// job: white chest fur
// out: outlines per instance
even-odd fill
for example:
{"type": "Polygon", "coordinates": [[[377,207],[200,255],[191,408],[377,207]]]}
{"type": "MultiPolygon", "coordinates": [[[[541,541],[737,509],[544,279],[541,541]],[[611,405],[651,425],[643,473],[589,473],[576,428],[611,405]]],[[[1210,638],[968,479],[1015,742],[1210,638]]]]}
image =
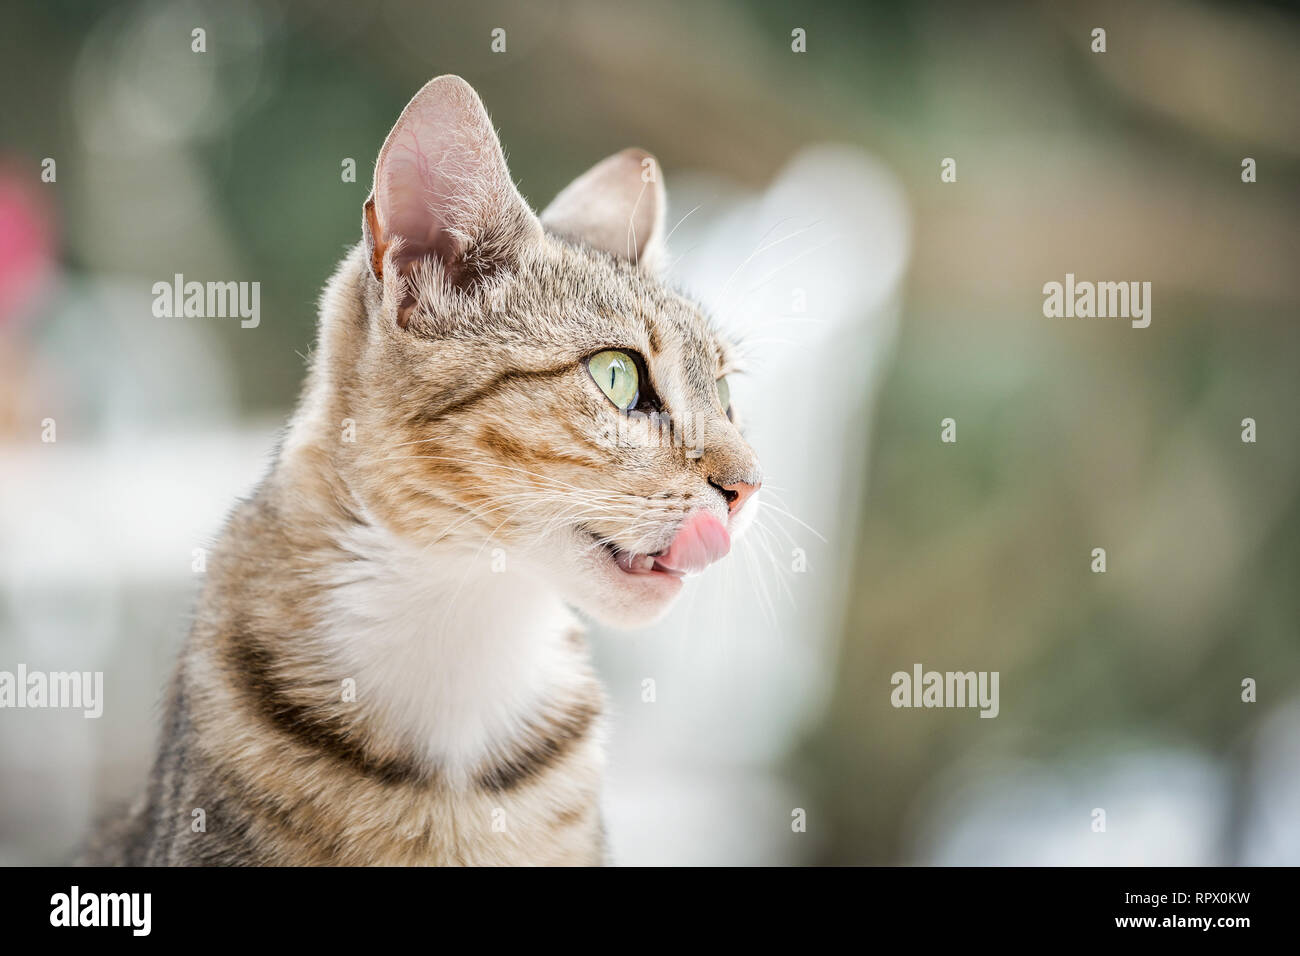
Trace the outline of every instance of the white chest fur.
{"type": "Polygon", "coordinates": [[[323,638],[331,655],[356,683],[357,703],[383,732],[426,758],[452,786],[467,784],[472,771],[516,741],[539,712],[576,692],[588,677],[585,656],[569,638],[577,621],[550,587],[522,570],[506,571],[495,568],[490,549],[434,551],[411,546],[373,525],[355,532],[342,544],[358,558],[338,566],[323,614],[323,638]]]}

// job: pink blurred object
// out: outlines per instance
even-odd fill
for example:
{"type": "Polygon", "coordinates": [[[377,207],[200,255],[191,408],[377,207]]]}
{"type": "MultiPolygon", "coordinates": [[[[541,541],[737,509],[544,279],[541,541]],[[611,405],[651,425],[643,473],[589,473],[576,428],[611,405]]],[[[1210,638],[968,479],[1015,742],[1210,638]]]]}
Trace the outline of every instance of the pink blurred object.
{"type": "Polygon", "coordinates": [[[58,188],[53,184],[41,183],[38,171],[20,173],[11,162],[0,166],[0,327],[15,320],[32,301],[52,271],[53,262],[54,224],[49,200],[39,194],[39,190],[58,188]]]}

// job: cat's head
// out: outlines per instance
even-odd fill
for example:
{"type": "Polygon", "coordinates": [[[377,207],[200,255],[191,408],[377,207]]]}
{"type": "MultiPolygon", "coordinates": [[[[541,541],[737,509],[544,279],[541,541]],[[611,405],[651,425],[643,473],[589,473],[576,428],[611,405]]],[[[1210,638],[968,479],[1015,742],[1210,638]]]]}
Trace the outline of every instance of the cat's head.
{"type": "Polygon", "coordinates": [[[698,571],[722,556],[755,515],[760,474],[757,458],[737,428],[738,410],[730,407],[726,377],[734,368],[734,348],[721,338],[698,305],[662,284],[665,194],[656,160],[638,149],[617,153],[576,179],[538,218],[516,190],[492,125],[475,91],[459,77],[443,76],[428,83],[405,108],[379,154],[373,192],[364,207],[364,327],[354,330],[360,344],[340,389],[358,431],[355,450],[346,465],[350,485],[385,524],[423,548],[449,544],[547,578],[567,600],[603,622],[624,626],[644,624],[662,614],[680,590],[682,573],[698,571]]]}

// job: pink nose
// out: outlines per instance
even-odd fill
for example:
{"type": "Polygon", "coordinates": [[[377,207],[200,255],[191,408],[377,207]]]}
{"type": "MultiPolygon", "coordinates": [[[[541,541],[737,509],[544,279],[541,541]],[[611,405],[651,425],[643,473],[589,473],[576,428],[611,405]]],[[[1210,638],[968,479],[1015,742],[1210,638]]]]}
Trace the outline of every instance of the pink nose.
{"type": "Polygon", "coordinates": [[[735,515],[752,495],[758,491],[762,482],[752,483],[740,481],[730,484],[724,485],[713,483],[722,493],[727,502],[729,515],[735,515]]]}

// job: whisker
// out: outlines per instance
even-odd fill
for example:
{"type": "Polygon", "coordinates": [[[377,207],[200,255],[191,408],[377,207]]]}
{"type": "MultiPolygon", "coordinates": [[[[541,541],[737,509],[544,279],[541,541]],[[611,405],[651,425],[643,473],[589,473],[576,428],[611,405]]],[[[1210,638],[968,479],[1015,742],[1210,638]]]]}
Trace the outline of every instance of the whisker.
{"type": "Polygon", "coordinates": [[[694,207],[683,216],[678,221],[672,228],[665,237],[663,241],[665,246],[680,225],[696,211],[702,207],[702,204],[698,204],[694,207]]]}
{"type": "Polygon", "coordinates": [[[774,514],[782,516],[795,522],[815,536],[824,543],[828,543],[826,538],[822,534],[802,520],[788,511],[768,501],[764,501],[762,506],[766,509],[770,509],[774,514]]]}
{"type": "Polygon", "coordinates": [[[797,237],[815,227],[816,222],[793,232],[767,245],[762,245],[768,236],[792,217],[786,217],[773,225],[759,240],[757,247],[736,268],[724,283],[717,295],[721,299],[725,297],[732,282],[736,277],[755,257],[768,250],[797,237]]]}

